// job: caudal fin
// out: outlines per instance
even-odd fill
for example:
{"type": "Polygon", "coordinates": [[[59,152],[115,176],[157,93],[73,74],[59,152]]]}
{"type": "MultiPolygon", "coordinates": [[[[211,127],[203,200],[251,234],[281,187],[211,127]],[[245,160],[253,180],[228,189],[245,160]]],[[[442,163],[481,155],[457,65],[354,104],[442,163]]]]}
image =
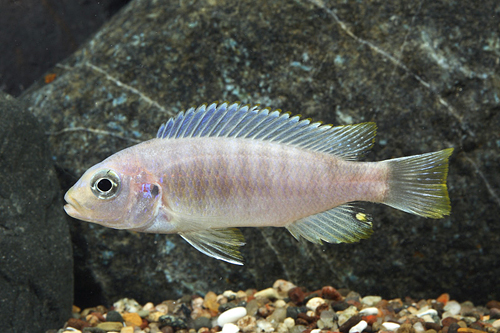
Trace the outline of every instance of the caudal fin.
{"type": "Polygon", "coordinates": [[[383,203],[406,212],[425,217],[436,218],[441,218],[445,215],[449,215],[451,208],[446,183],[448,171],[448,158],[453,153],[453,148],[449,148],[441,151],[406,157],[393,159],[385,161],[389,166],[390,174],[388,181],[389,185],[388,194],[383,203]]]}

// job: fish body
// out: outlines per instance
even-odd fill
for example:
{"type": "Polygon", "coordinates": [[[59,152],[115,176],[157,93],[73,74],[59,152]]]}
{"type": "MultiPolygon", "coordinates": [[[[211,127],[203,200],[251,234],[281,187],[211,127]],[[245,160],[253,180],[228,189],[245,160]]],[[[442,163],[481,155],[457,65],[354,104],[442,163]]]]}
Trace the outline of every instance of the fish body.
{"type": "Polygon", "coordinates": [[[189,110],[161,126],[156,138],[120,151],[88,170],[66,194],[66,213],[76,218],[114,228],[156,233],[177,233],[203,253],[233,263],[242,264],[238,247],[244,244],[242,235],[235,227],[285,227],[298,239],[302,237],[317,244],[323,241],[334,243],[350,242],[369,237],[372,231],[371,218],[348,203],[359,201],[383,203],[414,214],[436,218],[449,214],[450,208],[446,187],[447,161],[452,149],[410,157],[379,162],[355,162],[355,158],[373,145],[376,128],[374,122],[336,127],[324,126],[274,111],[224,103],[218,106],[214,104],[189,110]]]}

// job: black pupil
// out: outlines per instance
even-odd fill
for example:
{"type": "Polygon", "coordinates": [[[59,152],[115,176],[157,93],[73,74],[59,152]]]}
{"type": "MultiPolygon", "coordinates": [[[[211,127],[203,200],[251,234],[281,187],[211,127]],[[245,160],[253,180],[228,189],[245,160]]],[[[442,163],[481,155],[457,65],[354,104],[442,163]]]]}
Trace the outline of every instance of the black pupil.
{"type": "Polygon", "coordinates": [[[108,179],[100,179],[97,184],[97,187],[100,191],[104,192],[108,192],[112,187],[112,182],[108,179]]]}
{"type": "Polygon", "coordinates": [[[154,185],[152,191],[151,189],[151,193],[153,196],[157,196],[159,194],[159,190],[158,186],[154,185]]]}

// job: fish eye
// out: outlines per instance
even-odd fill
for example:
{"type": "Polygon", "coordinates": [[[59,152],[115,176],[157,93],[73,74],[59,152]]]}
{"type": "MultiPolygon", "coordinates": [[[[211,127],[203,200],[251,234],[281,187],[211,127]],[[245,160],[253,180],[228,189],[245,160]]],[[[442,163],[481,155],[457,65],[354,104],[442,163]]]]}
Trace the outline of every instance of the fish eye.
{"type": "Polygon", "coordinates": [[[92,193],[99,199],[110,199],[114,197],[118,194],[120,187],[120,179],[114,170],[106,169],[105,170],[101,170],[95,173],[91,180],[90,184],[92,193]]]}

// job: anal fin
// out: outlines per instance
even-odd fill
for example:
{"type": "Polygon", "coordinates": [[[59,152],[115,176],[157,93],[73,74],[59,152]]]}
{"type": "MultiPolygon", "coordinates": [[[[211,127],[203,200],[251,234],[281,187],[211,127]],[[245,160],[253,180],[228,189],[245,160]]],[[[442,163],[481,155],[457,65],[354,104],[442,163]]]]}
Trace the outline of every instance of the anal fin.
{"type": "Polygon", "coordinates": [[[286,227],[291,234],[298,240],[302,237],[311,242],[322,245],[322,241],[330,243],[350,243],[359,241],[361,239],[369,238],[373,232],[371,218],[366,214],[359,212],[350,204],[345,204],[324,212],[306,217],[292,223],[286,227]]]}
{"type": "Polygon", "coordinates": [[[243,265],[243,258],[239,251],[239,247],[245,245],[244,237],[239,229],[235,228],[227,228],[223,229],[209,229],[198,231],[194,231],[179,233],[181,237],[198,250],[203,253],[214,258],[238,265],[243,265]]]}

